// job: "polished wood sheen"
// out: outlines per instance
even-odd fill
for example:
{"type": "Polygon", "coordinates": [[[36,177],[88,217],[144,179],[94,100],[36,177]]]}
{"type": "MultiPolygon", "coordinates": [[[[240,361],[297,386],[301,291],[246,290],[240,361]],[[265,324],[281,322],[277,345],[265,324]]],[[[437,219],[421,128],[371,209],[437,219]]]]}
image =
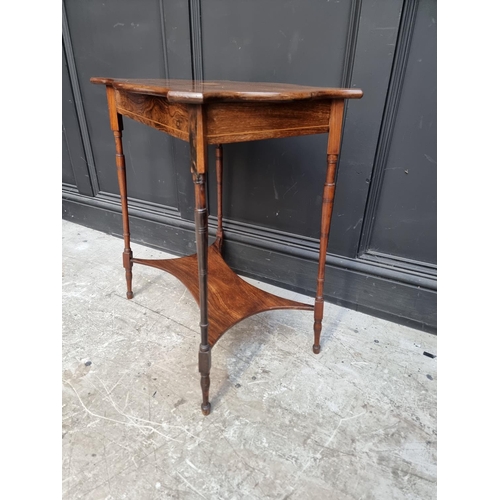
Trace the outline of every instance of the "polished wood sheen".
{"type": "Polygon", "coordinates": [[[199,361],[200,383],[202,391],[202,402],[201,407],[203,415],[208,415],[211,410],[209,398],[211,355],[211,347],[208,340],[208,242],[208,214],[206,194],[207,149],[204,113],[204,108],[200,105],[189,107],[189,139],[191,151],[191,169],[195,190],[195,224],[198,276],[198,301],[200,309],[200,322],[201,342],[199,348],[199,361]]]}
{"type": "Polygon", "coordinates": [[[327,149],[327,170],[323,193],[322,211],[321,220],[319,261],[316,294],[314,310],[314,337],[313,352],[317,355],[320,351],[320,338],[324,308],[324,301],[323,294],[325,274],[326,255],[329,237],[335,190],[335,177],[339,151],[344,107],[344,100],[332,100],[331,107],[329,133],[327,149]]]}
{"type": "Polygon", "coordinates": [[[119,79],[95,77],[89,80],[93,83],[104,84],[119,90],[123,90],[146,95],[165,96],[169,102],[180,102],[188,104],[198,104],[213,101],[238,102],[245,101],[257,102],[290,101],[340,98],[344,99],[361,98],[364,93],[359,89],[333,88],[314,87],[289,84],[260,82],[206,81],[141,79],[119,79]]]}
{"type": "Polygon", "coordinates": [[[315,134],[329,132],[330,100],[316,100],[315,101],[264,102],[253,103],[245,102],[228,104],[223,102],[207,104],[207,139],[210,144],[227,143],[315,134]]]}
{"type": "MultiPolygon", "coordinates": [[[[232,271],[223,259],[217,247],[213,244],[208,249],[208,273],[209,277],[207,293],[208,305],[208,344],[212,347],[229,328],[248,317],[264,311],[284,309],[314,310],[312,305],[298,302],[279,297],[252,286],[232,271]]],[[[197,254],[184,257],[160,260],[152,259],[134,259],[133,263],[151,266],[168,272],[180,280],[199,304],[199,285],[197,273],[197,254]]]]}
{"type": "Polygon", "coordinates": [[[124,243],[123,262],[126,271],[127,299],[132,297],[132,264],[143,264],[166,271],[177,277],[185,285],[196,300],[200,309],[200,341],[198,359],[202,397],[201,410],[205,416],[211,412],[209,397],[211,361],[211,349],[226,331],[241,320],[260,312],[276,309],[298,309],[314,311],[314,334],[313,353],[319,353],[324,306],[323,296],[326,256],[334,201],[336,172],[340,148],[345,99],[363,97],[360,89],[323,88],[284,84],[217,81],[155,80],[133,80],[92,77],[91,82],[106,85],[110,123],[115,139],[116,163],[122,210],[124,243]],[[237,142],[313,134],[328,133],[328,143],[326,155],[326,176],[323,190],[317,283],[314,306],[281,298],[254,287],[236,275],[223,260],[221,253],[224,239],[222,195],[223,185],[223,144],[237,142]],[[189,143],[191,159],[190,168],[193,179],[195,198],[194,222],[197,254],[176,259],[146,259],[134,258],[130,246],[130,239],[125,162],[122,143],[122,116],[126,116],[189,143]],[[216,144],[217,216],[216,240],[212,246],[208,246],[207,170],[207,144],[216,144]]]}
{"type": "Polygon", "coordinates": [[[110,123],[115,138],[116,160],[117,175],[118,179],[120,194],[122,211],[124,247],[123,258],[123,266],[126,271],[127,294],[126,292],[127,299],[133,298],[132,283],[132,262],[133,254],[130,245],[130,238],[127,191],[125,159],[123,153],[122,136],[121,132],[123,128],[121,115],[118,114],[116,109],[115,94],[111,88],[107,87],[107,94],[110,123]]]}
{"type": "Polygon", "coordinates": [[[166,98],[139,94],[130,92],[115,92],[116,98],[116,110],[121,114],[128,117],[181,139],[185,141],[189,141],[189,130],[188,125],[189,119],[187,106],[175,103],[169,103],[166,98]]]}
{"type": "MultiPolygon", "coordinates": [[[[206,110],[206,140],[208,144],[219,144],[325,133],[329,132],[330,100],[318,99],[313,101],[296,101],[286,100],[279,102],[211,102],[205,106],[206,110]]],[[[121,114],[185,141],[189,141],[189,104],[170,102],[164,97],[138,94],[130,91],[115,90],[116,111],[121,114]]]]}

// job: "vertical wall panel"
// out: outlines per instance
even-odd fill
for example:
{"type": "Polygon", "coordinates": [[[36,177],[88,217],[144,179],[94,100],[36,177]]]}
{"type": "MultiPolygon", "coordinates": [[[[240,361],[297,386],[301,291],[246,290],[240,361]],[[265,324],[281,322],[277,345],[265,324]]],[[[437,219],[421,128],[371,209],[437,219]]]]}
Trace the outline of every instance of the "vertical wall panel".
{"type": "Polygon", "coordinates": [[[386,163],[383,167],[383,179],[378,196],[374,222],[369,245],[370,250],[394,256],[436,264],[437,226],[436,210],[437,188],[436,99],[436,3],[432,0],[420,0],[416,15],[416,19],[401,95],[386,163]]]}
{"type": "Polygon", "coordinates": [[[336,2],[321,1],[307,2],[300,0],[282,0],[271,2],[264,0],[204,0],[202,4],[202,43],[204,75],[206,79],[227,79],[257,81],[274,81],[308,85],[340,86],[351,2],[347,0],[336,2]]]}
{"type": "MultiPolygon", "coordinates": [[[[100,189],[105,192],[118,193],[118,188],[114,163],[114,145],[110,128],[105,94],[102,87],[90,84],[89,79],[93,76],[108,76],[131,78],[164,78],[165,74],[160,11],[158,0],[147,0],[139,2],[132,0],[65,0],[66,8],[78,74],[99,182],[100,189]]],[[[175,170],[173,164],[172,139],[160,132],[128,119],[124,119],[123,144],[128,166],[129,193],[131,197],[173,207],[177,206],[177,192],[175,170]]]]}
{"type": "Polygon", "coordinates": [[[76,185],[81,194],[92,195],[91,185],[79,126],[74,101],[66,58],[63,49],[62,56],[62,142],[63,147],[62,158],[62,179],[64,183],[76,185]]]}
{"type": "MultiPolygon", "coordinates": [[[[167,77],[173,79],[192,79],[191,49],[191,38],[189,18],[189,0],[160,0],[162,9],[164,33],[164,46],[167,63],[167,77]]],[[[185,219],[193,220],[194,202],[194,193],[190,167],[189,145],[183,141],[172,139],[173,155],[173,161],[176,173],[178,209],[181,215],[185,219]]]]}
{"type": "MultiPolygon", "coordinates": [[[[202,50],[204,75],[206,79],[216,79],[283,82],[319,86],[341,86],[351,5],[350,1],[329,2],[325,0],[312,3],[296,0],[287,0],[271,2],[264,0],[207,0],[202,3],[202,50]]],[[[326,135],[263,141],[225,146],[225,213],[229,218],[318,239],[322,189],[326,168],[326,135]]],[[[211,182],[211,207],[214,211],[214,183],[211,182]]]]}
{"type": "Polygon", "coordinates": [[[351,86],[363,89],[364,95],[362,99],[348,102],[340,160],[336,195],[329,248],[330,253],[356,258],[377,147],[394,57],[403,0],[362,0],[351,86]]]}
{"type": "Polygon", "coordinates": [[[65,128],[63,124],[62,133],[62,182],[65,184],[76,185],[75,179],[72,166],[71,157],[66,139],[65,128]]]}

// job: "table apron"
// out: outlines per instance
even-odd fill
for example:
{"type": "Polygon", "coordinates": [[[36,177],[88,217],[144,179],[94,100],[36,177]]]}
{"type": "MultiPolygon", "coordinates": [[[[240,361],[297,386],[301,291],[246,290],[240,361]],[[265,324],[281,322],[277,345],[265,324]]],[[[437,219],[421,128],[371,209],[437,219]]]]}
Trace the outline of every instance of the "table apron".
{"type": "MultiPolygon", "coordinates": [[[[316,134],[328,133],[331,104],[330,98],[325,100],[267,103],[259,102],[255,103],[225,102],[203,103],[207,144],[221,144],[316,134]]],[[[119,90],[115,90],[117,112],[123,115],[185,141],[189,141],[189,108],[194,105],[169,102],[165,97],[140,94],[119,90]]]]}
{"type": "Polygon", "coordinates": [[[329,131],[330,100],[320,100],[316,101],[283,102],[275,103],[215,103],[206,105],[207,140],[209,144],[241,142],[246,141],[325,133],[329,131]]]}
{"type": "Polygon", "coordinates": [[[140,122],[153,128],[157,129],[182,140],[189,141],[189,121],[188,106],[177,103],[170,103],[165,97],[155,96],[115,90],[116,105],[118,113],[140,122]]]}

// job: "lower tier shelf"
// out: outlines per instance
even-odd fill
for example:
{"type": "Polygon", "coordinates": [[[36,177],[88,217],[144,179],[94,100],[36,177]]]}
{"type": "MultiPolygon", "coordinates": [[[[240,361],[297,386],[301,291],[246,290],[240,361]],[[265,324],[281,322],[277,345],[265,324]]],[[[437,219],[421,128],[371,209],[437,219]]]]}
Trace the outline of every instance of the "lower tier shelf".
{"type": "MultiPolygon", "coordinates": [[[[208,314],[209,324],[208,331],[209,343],[212,347],[222,335],[231,327],[245,318],[264,311],[282,309],[314,310],[314,306],[279,297],[254,287],[239,277],[224,261],[217,247],[211,245],[208,250],[208,314]]],[[[168,272],[181,281],[187,288],[199,305],[199,289],[197,255],[195,254],[186,257],[158,260],[133,258],[133,263],[151,266],[168,272]]]]}

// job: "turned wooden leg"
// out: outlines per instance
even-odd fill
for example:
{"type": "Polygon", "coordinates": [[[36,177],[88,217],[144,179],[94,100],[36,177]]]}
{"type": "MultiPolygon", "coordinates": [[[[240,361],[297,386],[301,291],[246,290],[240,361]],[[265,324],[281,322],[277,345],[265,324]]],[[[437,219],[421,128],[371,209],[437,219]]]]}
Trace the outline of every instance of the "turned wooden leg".
{"type": "Polygon", "coordinates": [[[324,300],[323,293],[324,289],[326,256],[331,223],[335,190],[335,176],[340,146],[342,123],[344,104],[344,100],[333,100],[330,115],[330,123],[327,153],[327,172],[323,192],[323,197],[321,221],[320,244],[318,274],[316,295],[314,307],[314,336],[313,353],[318,354],[321,348],[320,343],[324,306],[324,300]]]}
{"type": "Polygon", "coordinates": [[[218,225],[217,229],[216,238],[214,244],[220,252],[222,248],[223,239],[222,214],[222,205],[223,163],[223,152],[222,145],[218,144],[216,147],[216,166],[217,188],[217,196],[218,218],[218,225]]]}
{"type": "Polygon", "coordinates": [[[113,130],[115,141],[117,174],[120,193],[122,213],[124,246],[123,259],[123,267],[125,268],[127,288],[127,299],[133,298],[132,285],[132,276],[133,254],[130,245],[129,214],[128,213],[127,187],[126,176],[125,159],[123,154],[122,135],[121,131],[123,130],[122,117],[116,110],[114,89],[108,86],[107,90],[108,104],[111,128],[113,130]]]}
{"type": "Polygon", "coordinates": [[[195,216],[196,244],[197,248],[200,304],[200,319],[201,341],[199,351],[199,370],[201,377],[202,399],[203,397],[201,408],[204,415],[209,415],[211,407],[209,401],[209,393],[210,379],[209,375],[211,363],[211,351],[208,342],[208,326],[207,281],[208,249],[208,219],[206,201],[206,189],[205,174],[194,174],[195,192],[195,216]]]}
{"type": "Polygon", "coordinates": [[[206,416],[210,414],[211,410],[211,404],[209,401],[210,375],[211,361],[211,353],[210,346],[200,344],[199,359],[199,369],[201,378],[200,383],[202,391],[202,402],[201,407],[202,413],[206,416]]]}
{"type": "Polygon", "coordinates": [[[201,335],[201,342],[199,348],[199,370],[201,378],[202,399],[201,410],[204,415],[209,415],[211,410],[209,398],[211,356],[211,349],[208,338],[208,291],[207,287],[208,257],[208,215],[206,193],[206,139],[204,131],[204,121],[203,110],[201,106],[193,106],[190,111],[189,121],[190,131],[191,161],[191,170],[193,177],[195,192],[195,226],[199,284],[200,327],[201,335]]]}

